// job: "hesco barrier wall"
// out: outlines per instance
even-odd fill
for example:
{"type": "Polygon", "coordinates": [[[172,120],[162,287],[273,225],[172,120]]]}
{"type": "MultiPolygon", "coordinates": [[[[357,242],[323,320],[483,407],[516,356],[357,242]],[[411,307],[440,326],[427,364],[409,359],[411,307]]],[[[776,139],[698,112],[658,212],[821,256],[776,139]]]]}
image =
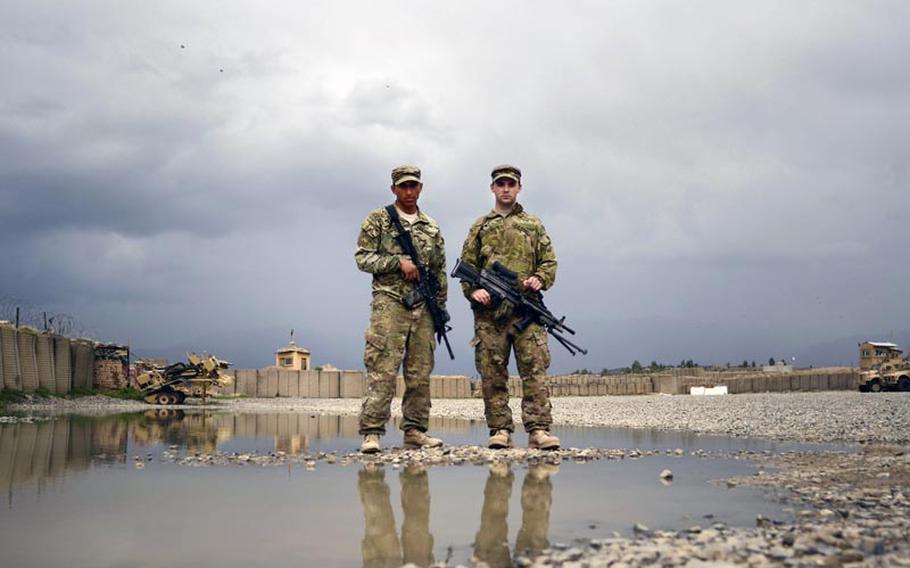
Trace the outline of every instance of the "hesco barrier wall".
{"type": "MultiPolygon", "coordinates": [[[[709,371],[701,368],[672,370],[653,374],[621,375],[584,375],[550,376],[549,383],[552,396],[596,396],[650,394],[688,394],[691,387],[727,386],[729,394],[746,393],[839,390],[857,390],[860,380],[859,370],[839,367],[776,373],[745,371],[709,371]]],[[[90,340],[69,338],[39,332],[31,328],[0,324],[0,387],[32,393],[41,386],[55,394],[65,394],[75,389],[89,389],[95,386],[95,346],[90,340]]],[[[366,372],[356,370],[292,371],[273,368],[230,370],[234,378],[231,384],[220,389],[223,394],[253,397],[322,398],[362,398],[366,389],[366,372]]],[[[430,377],[430,396],[435,399],[480,397],[480,384],[464,376],[437,376],[430,377]]],[[[511,377],[508,384],[510,397],[522,396],[522,383],[520,377],[511,377]]],[[[404,389],[403,377],[396,380],[396,396],[402,396],[404,389]]]]}
{"type": "MultiPolygon", "coordinates": [[[[749,393],[839,390],[857,390],[860,382],[859,370],[837,367],[797,371],[786,373],[700,371],[687,376],[677,372],[634,375],[576,375],[551,377],[551,395],[556,396],[589,396],[643,394],[655,393],[668,394],[689,394],[691,387],[702,387],[727,386],[729,394],[749,393]]],[[[510,396],[521,396],[521,380],[515,377],[509,380],[510,396]]]]}
{"type": "MultiPolygon", "coordinates": [[[[831,368],[782,374],[703,372],[694,377],[677,374],[586,375],[550,376],[549,383],[551,396],[610,396],[654,394],[689,394],[690,387],[727,385],[729,394],[745,393],[835,390],[856,390],[859,383],[859,371],[841,368],[831,368]]],[[[228,371],[234,378],[233,383],[220,389],[221,394],[253,397],[328,398],[362,398],[366,388],[366,372],[347,370],[315,371],[292,371],[266,368],[262,369],[244,369],[228,371]]],[[[430,395],[432,399],[480,397],[480,383],[465,376],[432,376],[430,382],[430,395]]],[[[522,397],[523,390],[520,377],[510,377],[508,384],[510,397],[522,397]]],[[[396,381],[396,396],[403,396],[404,380],[400,375],[396,381]]]]}
{"type": "Polygon", "coordinates": [[[75,340],[25,327],[16,328],[8,324],[0,324],[0,387],[29,393],[33,393],[40,387],[51,393],[60,395],[69,393],[74,388],[92,388],[94,380],[94,346],[89,340],[75,340]]]}
{"type": "Polygon", "coordinates": [[[92,388],[93,384],[94,362],[94,348],[88,341],[82,340],[74,340],[71,344],[71,363],[73,379],[73,389],[87,389],[92,388]]]}
{"type": "MultiPolygon", "coordinates": [[[[595,396],[618,395],[651,394],[653,390],[651,378],[646,375],[618,375],[610,376],[588,375],[569,375],[567,376],[551,376],[549,383],[551,396],[595,396]]],[[[522,397],[523,387],[520,377],[509,377],[509,392],[511,397],[522,397]]]]}
{"type": "MultiPolygon", "coordinates": [[[[220,393],[226,395],[240,395],[248,397],[311,398],[363,398],[366,388],[366,375],[364,371],[350,370],[300,371],[265,368],[263,369],[242,369],[227,371],[234,379],[231,384],[219,389],[220,393]]],[[[469,398],[473,395],[471,380],[465,376],[432,376],[430,382],[430,398],[469,398]]],[[[404,389],[404,380],[399,376],[396,382],[396,396],[402,396],[404,389]]]]}
{"type": "Polygon", "coordinates": [[[65,394],[70,392],[72,388],[72,382],[70,341],[67,337],[54,337],[54,350],[55,372],[56,394],[65,394]]]}
{"type": "Polygon", "coordinates": [[[688,394],[691,387],[703,386],[708,387],[726,385],[730,394],[772,392],[798,392],[836,390],[857,390],[860,383],[860,372],[856,369],[836,367],[795,371],[788,373],[708,373],[702,377],[659,377],[655,382],[655,392],[670,394],[688,394]]]}
{"type": "Polygon", "coordinates": [[[22,391],[28,393],[34,393],[37,389],[39,385],[38,380],[38,371],[36,347],[37,332],[33,330],[25,328],[19,328],[17,335],[17,341],[19,353],[20,368],[22,391]]]}
{"type": "Polygon", "coordinates": [[[17,334],[15,328],[11,326],[0,325],[0,357],[2,357],[2,365],[0,365],[0,373],[2,373],[2,387],[15,390],[22,390],[21,376],[19,368],[18,343],[17,334]]]}
{"type": "Polygon", "coordinates": [[[54,370],[54,354],[52,350],[52,336],[45,334],[37,335],[36,344],[36,349],[39,386],[47,390],[48,392],[56,394],[56,384],[54,370]]]}

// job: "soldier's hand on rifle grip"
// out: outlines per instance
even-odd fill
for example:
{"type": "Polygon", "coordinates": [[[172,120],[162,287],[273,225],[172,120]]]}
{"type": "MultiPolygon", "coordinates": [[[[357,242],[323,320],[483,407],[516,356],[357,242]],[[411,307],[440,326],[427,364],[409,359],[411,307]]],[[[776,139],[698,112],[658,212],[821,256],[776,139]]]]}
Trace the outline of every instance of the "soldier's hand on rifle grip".
{"type": "Polygon", "coordinates": [[[416,266],[408,257],[402,256],[400,259],[400,268],[406,281],[415,281],[419,280],[419,272],[416,266]]]}
{"type": "Polygon", "coordinates": [[[472,300],[484,305],[489,305],[491,301],[491,297],[487,290],[480,288],[482,289],[475,290],[471,295],[472,300]]]}
{"type": "Polygon", "coordinates": [[[535,276],[530,276],[530,277],[522,281],[523,286],[530,289],[534,291],[540,291],[543,286],[542,282],[535,276]]]}

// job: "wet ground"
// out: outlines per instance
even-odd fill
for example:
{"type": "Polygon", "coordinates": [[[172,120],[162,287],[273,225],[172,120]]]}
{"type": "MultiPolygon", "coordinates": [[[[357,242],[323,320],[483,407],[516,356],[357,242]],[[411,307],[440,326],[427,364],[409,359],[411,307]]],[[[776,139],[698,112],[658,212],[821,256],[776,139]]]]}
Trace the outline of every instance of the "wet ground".
{"type": "MultiPolygon", "coordinates": [[[[191,468],[173,457],[228,453],[298,456],[335,452],[341,457],[359,446],[355,417],[300,414],[237,414],[155,409],[149,412],[103,417],[66,416],[47,421],[0,424],[0,485],[6,494],[0,513],[0,549],[7,566],[111,566],[270,565],[397,566],[406,561],[425,566],[434,561],[463,562],[474,556],[494,566],[508,565],[516,552],[608,533],[630,534],[636,522],[665,531],[721,522],[731,526],[754,526],[757,515],[787,520],[789,513],[761,489],[735,487],[713,481],[757,472],[758,466],[744,460],[692,456],[692,451],[779,451],[805,449],[805,445],[632,429],[554,428],[564,446],[638,449],[647,455],[639,459],[613,459],[582,463],[505,463],[435,467],[318,461],[308,468],[303,460],[276,465],[219,465],[191,468]],[[673,481],[659,478],[665,468],[673,471],[673,481]]],[[[482,444],[488,432],[479,424],[451,419],[435,419],[430,429],[452,446],[482,444]]],[[[401,445],[401,432],[391,431],[382,441],[389,446],[401,445]]],[[[527,442],[524,433],[517,434],[518,444],[527,442]]]]}

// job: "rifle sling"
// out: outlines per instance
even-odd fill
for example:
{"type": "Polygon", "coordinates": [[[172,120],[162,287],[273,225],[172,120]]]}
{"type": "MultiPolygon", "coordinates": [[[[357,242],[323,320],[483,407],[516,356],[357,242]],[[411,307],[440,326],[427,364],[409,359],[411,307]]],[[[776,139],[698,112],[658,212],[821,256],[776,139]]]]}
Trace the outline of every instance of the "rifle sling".
{"type": "MultiPolygon", "coordinates": [[[[411,257],[412,262],[417,266],[419,271],[423,266],[420,261],[418,250],[412,240],[410,232],[405,230],[402,224],[397,210],[394,205],[384,207],[399,235],[397,239],[405,254],[411,257]]],[[[402,300],[407,309],[412,309],[425,300],[420,293],[417,286],[402,300]]]]}
{"type": "Polygon", "coordinates": [[[386,211],[399,234],[400,244],[408,243],[402,247],[412,249],[403,251],[410,256],[412,256],[412,260],[416,265],[420,265],[420,260],[418,256],[418,252],[411,238],[410,232],[405,230],[402,224],[397,210],[393,204],[385,207],[386,211]]]}

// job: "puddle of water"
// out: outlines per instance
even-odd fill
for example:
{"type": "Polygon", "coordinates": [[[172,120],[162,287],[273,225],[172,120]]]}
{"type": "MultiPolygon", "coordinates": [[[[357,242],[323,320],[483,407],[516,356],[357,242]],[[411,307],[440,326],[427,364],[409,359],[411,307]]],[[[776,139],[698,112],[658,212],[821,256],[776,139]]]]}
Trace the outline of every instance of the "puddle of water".
{"type": "MultiPolygon", "coordinates": [[[[347,452],[359,446],[356,418],[299,414],[218,414],[165,410],[101,418],[69,417],[41,423],[0,424],[0,485],[5,497],[0,513],[0,545],[6,566],[136,566],[290,564],[353,566],[397,566],[404,561],[424,565],[440,560],[465,561],[474,554],[495,566],[506,566],[516,551],[584,537],[607,536],[613,529],[627,534],[635,522],[666,530],[721,521],[733,525],[752,525],[757,514],[780,518],[781,508],[753,489],[724,489],[709,481],[755,471],[743,461],[666,456],[557,466],[461,466],[399,469],[319,464],[313,472],[297,465],[272,467],[244,466],[187,467],[158,460],[171,444],[189,453],[282,451],[293,454],[321,451],[347,452]],[[657,474],[666,467],[676,474],[672,486],[661,485],[657,474]],[[138,470],[135,455],[144,459],[138,470]]],[[[779,449],[780,444],[649,431],[563,428],[556,431],[567,446],[708,449],[779,449]]],[[[481,444],[488,434],[482,424],[434,418],[430,429],[451,444],[481,444]]],[[[400,432],[390,430],[385,443],[401,444],[400,432]]]]}

